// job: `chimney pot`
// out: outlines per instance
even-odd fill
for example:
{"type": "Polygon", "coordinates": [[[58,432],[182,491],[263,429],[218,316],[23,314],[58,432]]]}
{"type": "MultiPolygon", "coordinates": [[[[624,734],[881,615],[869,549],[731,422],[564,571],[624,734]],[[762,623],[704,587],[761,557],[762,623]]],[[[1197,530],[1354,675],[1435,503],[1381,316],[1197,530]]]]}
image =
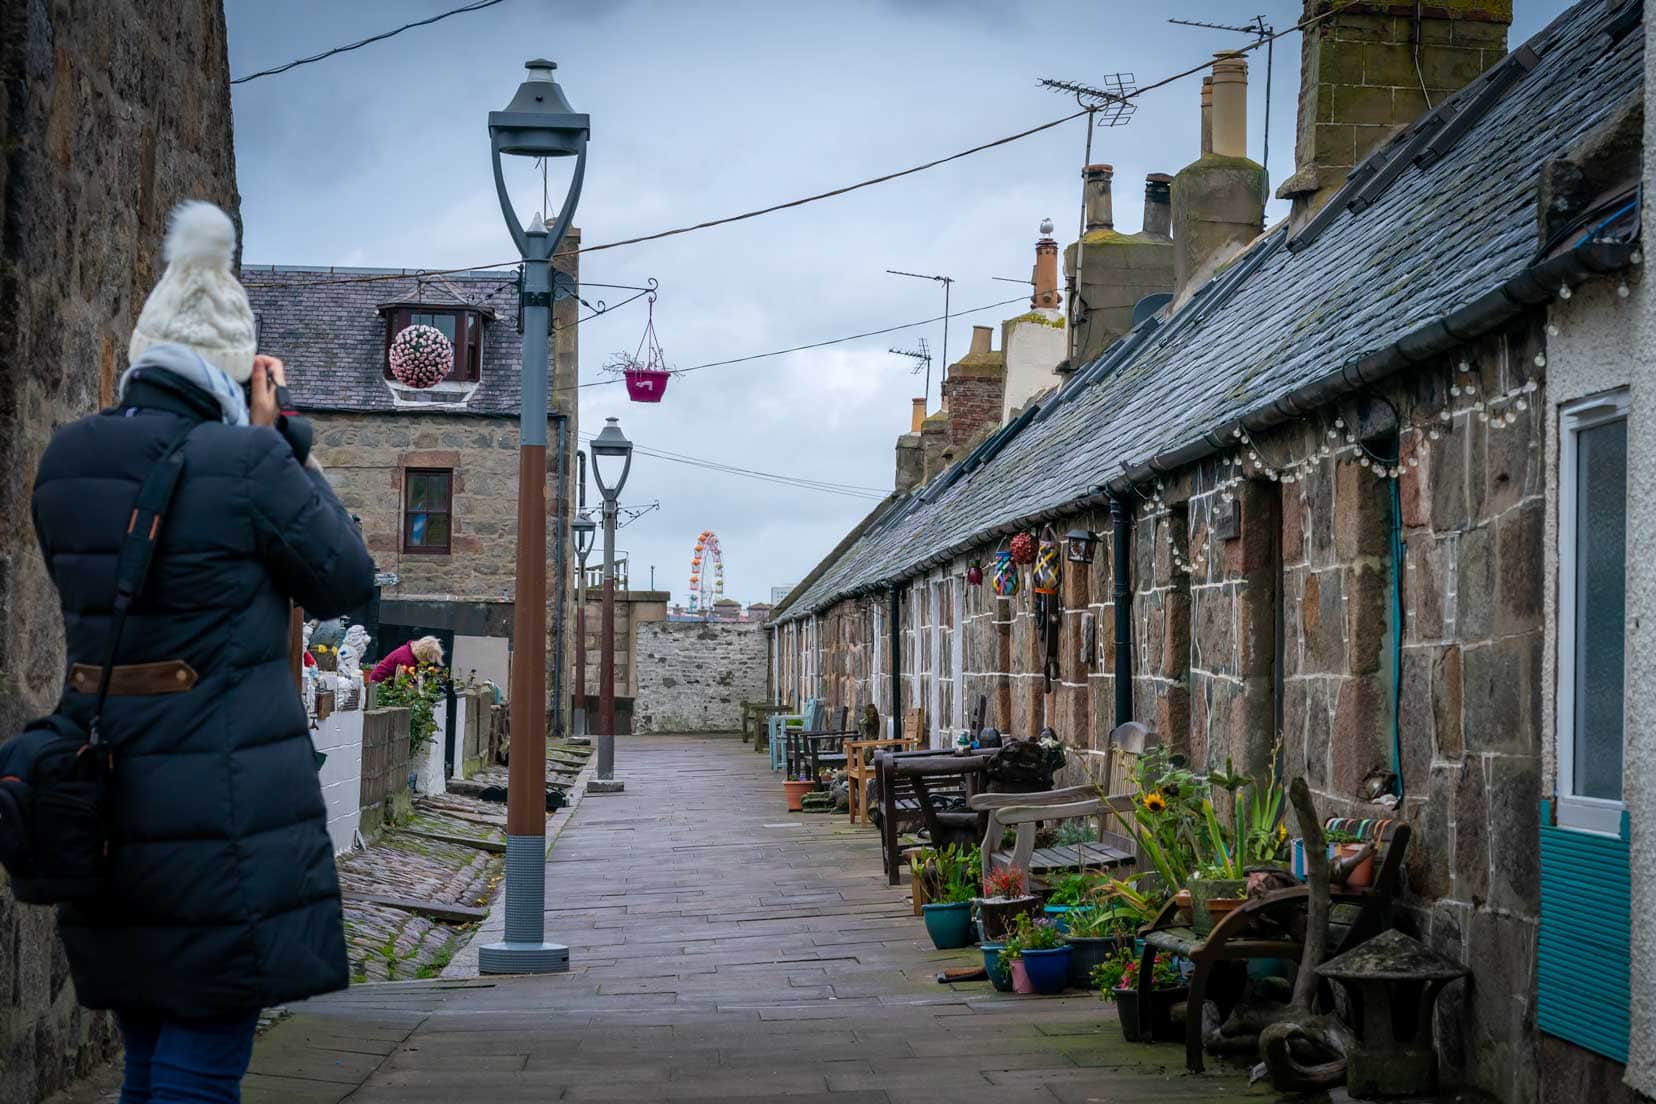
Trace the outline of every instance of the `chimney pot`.
{"type": "Polygon", "coordinates": [[[991,353],[992,333],[992,328],[988,326],[973,326],[969,355],[986,354],[991,353]]]}
{"type": "Polygon", "coordinates": [[[911,425],[911,432],[919,433],[926,416],[926,406],[927,400],[923,398],[914,398],[912,402],[911,425]]]}
{"type": "Polygon", "coordinates": [[[1040,224],[1043,236],[1037,242],[1035,248],[1036,254],[1032,276],[1033,292],[1031,302],[1031,309],[1058,309],[1060,301],[1057,285],[1057,242],[1049,236],[1054,228],[1049,218],[1040,224]]]}
{"type": "Polygon", "coordinates": [[[1211,87],[1212,113],[1212,152],[1221,157],[1243,158],[1247,157],[1247,62],[1241,52],[1224,51],[1215,54],[1211,87]]]}
{"type": "Polygon", "coordinates": [[[1087,165],[1083,170],[1084,188],[1085,232],[1113,229],[1113,211],[1111,193],[1111,183],[1113,175],[1113,166],[1106,164],[1087,165]]]}
{"type": "Polygon", "coordinates": [[[1171,207],[1170,190],[1173,177],[1164,173],[1152,173],[1147,175],[1146,180],[1142,233],[1162,237],[1171,237],[1171,207]]]}
{"type": "Polygon", "coordinates": [[[1200,156],[1206,156],[1213,152],[1212,111],[1213,80],[1211,74],[1202,78],[1200,93],[1201,112],[1200,117],[1200,156]]]}

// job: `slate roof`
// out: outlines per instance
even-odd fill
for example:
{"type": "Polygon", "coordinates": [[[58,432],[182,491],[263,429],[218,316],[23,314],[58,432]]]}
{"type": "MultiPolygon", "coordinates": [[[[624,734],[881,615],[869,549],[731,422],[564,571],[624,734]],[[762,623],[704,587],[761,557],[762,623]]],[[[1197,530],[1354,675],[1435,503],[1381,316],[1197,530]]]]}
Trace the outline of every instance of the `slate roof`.
{"type": "MultiPolygon", "coordinates": [[[[1444,157],[1424,167],[1410,166],[1365,210],[1334,215],[1313,242],[1297,251],[1286,248],[1287,227],[1270,232],[1170,316],[1149,320],[1079,372],[1022,425],[1009,428],[872,525],[833,565],[771,615],[773,623],[805,616],[849,595],[913,575],[942,555],[987,541],[997,530],[1076,503],[1108,481],[1260,411],[1342,367],[1362,361],[1521,275],[1537,254],[1536,196],[1539,167],[1605,118],[1642,79],[1643,34],[1627,34],[1611,46],[1603,32],[1614,17],[1604,0],[1583,0],[1528,43],[1540,61],[1460,137],[1444,157]]],[[[1484,85],[1480,80],[1446,103],[1464,106],[1484,85]]],[[[1409,140],[1408,131],[1378,157],[1409,140]]]]}
{"type": "Polygon", "coordinates": [[[521,338],[517,331],[516,274],[511,270],[452,274],[441,277],[418,276],[361,282],[363,275],[395,275],[394,271],[347,270],[245,265],[241,275],[259,324],[260,349],[283,358],[291,393],[301,410],[397,411],[384,377],[386,320],[378,308],[383,304],[415,302],[441,307],[467,303],[485,311],[479,385],[463,409],[433,406],[442,413],[517,417],[520,404],[521,338]]]}

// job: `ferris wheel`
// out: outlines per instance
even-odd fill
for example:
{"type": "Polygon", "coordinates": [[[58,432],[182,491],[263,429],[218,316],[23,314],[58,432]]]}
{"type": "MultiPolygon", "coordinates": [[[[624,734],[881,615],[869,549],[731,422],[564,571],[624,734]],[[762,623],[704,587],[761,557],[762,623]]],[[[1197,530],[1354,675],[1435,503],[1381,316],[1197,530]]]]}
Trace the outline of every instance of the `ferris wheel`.
{"type": "Polygon", "coordinates": [[[712,530],[705,530],[697,538],[691,563],[689,611],[693,613],[709,613],[716,602],[723,597],[723,571],[722,556],[718,538],[712,530]]]}

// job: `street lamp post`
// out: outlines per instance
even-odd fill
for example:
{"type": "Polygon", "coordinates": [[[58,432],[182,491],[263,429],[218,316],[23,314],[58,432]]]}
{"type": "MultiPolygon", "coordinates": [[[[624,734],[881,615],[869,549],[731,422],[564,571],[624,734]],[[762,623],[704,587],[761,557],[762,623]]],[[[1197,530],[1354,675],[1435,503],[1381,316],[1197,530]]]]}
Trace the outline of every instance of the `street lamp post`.
{"type": "Polygon", "coordinates": [[[584,177],[589,117],[573,111],[553,78],[556,63],[538,58],[526,63],[527,75],[507,109],[488,115],[494,177],[501,210],[524,264],[521,302],[522,348],[516,568],[513,634],[514,656],[510,674],[512,713],[509,772],[504,940],[480,947],[479,966],[483,973],[541,973],[568,970],[568,947],[544,941],[546,693],[546,459],[548,419],[548,355],[552,303],[551,258],[570,227],[584,177]],[[576,157],[571,184],[554,226],[548,231],[549,212],[538,212],[526,224],[515,212],[504,182],[502,155],[532,158],[576,157]]]}
{"type": "Polygon", "coordinates": [[[585,511],[583,500],[581,511],[571,525],[572,539],[578,562],[576,633],[574,665],[576,674],[573,707],[573,724],[576,737],[584,739],[589,736],[586,712],[585,644],[586,612],[586,574],[587,560],[594,543],[596,524],[585,511]]]}
{"type": "Polygon", "coordinates": [[[597,778],[588,784],[588,792],[620,792],[625,784],[614,779],[615,571],[615,537],[618,499],[630,472],[633,446],[621,431],[617,419],[612,417],[590,445],[594,478],[602,495],[603,545],[603,601],[601,627],[600,706],[597,753],[597,778]],[[621,466],[618,473],[613,470],[615,465],[621,466]]]}

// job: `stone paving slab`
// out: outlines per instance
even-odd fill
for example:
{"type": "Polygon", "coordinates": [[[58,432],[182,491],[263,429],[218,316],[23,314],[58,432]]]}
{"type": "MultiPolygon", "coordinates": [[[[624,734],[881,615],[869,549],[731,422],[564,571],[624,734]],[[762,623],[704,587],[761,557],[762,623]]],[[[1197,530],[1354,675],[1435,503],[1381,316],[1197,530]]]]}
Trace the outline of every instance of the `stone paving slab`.
{"type": "Polygon", "coordinates": [[[969,964],[977,953],[933,950],[903,888],[884,884],[875,832],[839,818],[787,815],[776,776],[734,738],[625,737],[616,749],[623,794],[587,795],[560,816],[547,866],[546,936],[572,947],[569,973],[531,978],[464,978],[476,965],[456,955],[447,980],[362,986],[302,1005],[260,1040],[245,1100],[319,1102],[579,1101],[819,1104],[1185,1102],[1274,1099],[1234,1069],[1186,1076],[1180,1046],[1124,1043],[1112,1008],[1089,995],[1037,998],[997,994],[985,983],[937,984],[938,969],[969,964]]]}

